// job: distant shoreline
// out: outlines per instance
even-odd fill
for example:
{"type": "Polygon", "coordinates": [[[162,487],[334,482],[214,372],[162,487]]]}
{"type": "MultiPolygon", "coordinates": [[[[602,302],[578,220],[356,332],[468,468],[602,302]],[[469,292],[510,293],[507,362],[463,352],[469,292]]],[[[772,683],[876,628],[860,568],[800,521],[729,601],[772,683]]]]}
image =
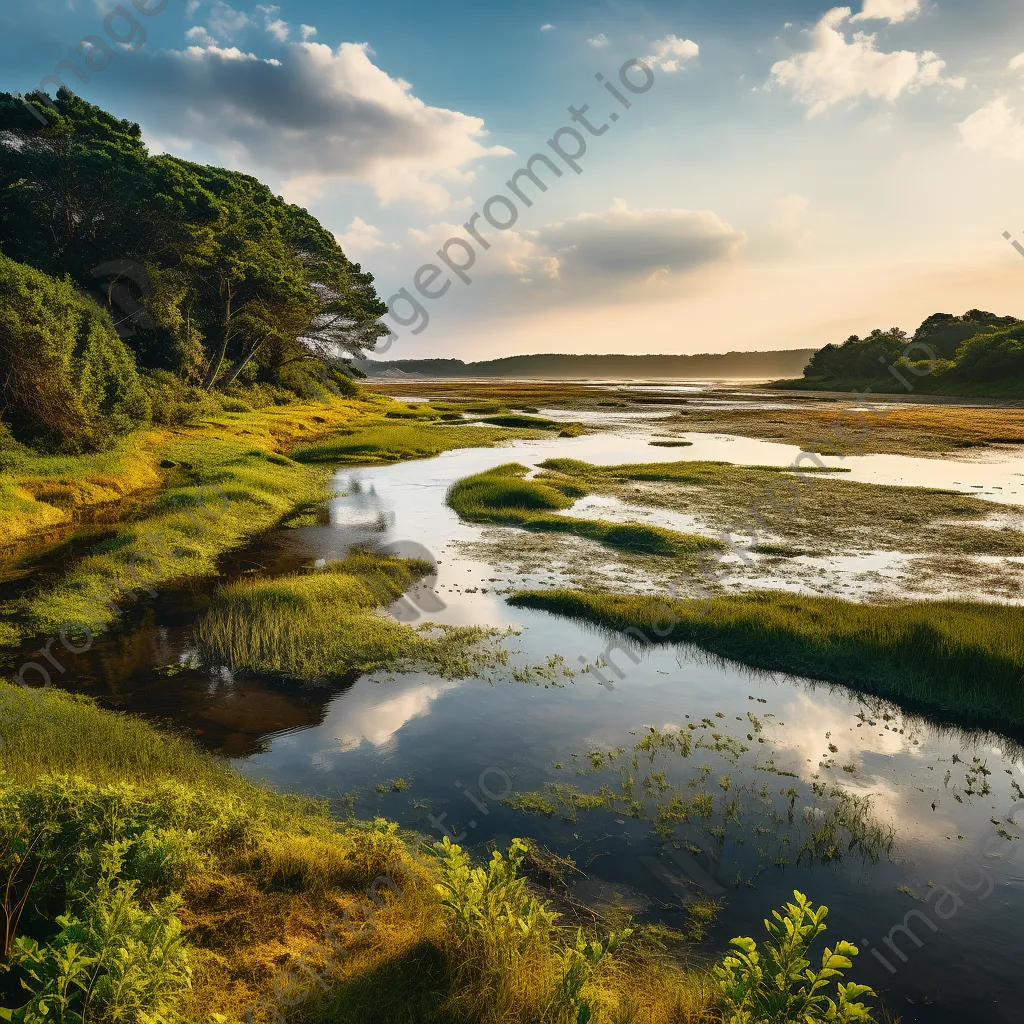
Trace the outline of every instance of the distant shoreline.
{"type": "Polygon", "coordinates": [[[554,353],[516,356],[467,363],[456,359],[412,359],[356,362],[356,367],[373,379],[431,378],[454,379],[477,378],[534,379],[603,379],[616,380],[741,379],[764,381],[796,376],[802,372],[815,349],[796,349],[768,352],[734,352],[715,354],[678,355],[643,354],[575,355],[554,353]]]}

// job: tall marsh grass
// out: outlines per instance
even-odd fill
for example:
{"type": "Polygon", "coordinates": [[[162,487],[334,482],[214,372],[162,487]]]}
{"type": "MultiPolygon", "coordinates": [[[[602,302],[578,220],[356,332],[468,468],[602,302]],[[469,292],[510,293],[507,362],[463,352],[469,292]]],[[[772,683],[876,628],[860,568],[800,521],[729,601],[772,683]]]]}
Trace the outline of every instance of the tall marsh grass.
{"type": "Polygon", "coordinates": [[[720,656],[758,668],[781,671],[839,683],[942,713],[972,716],[1003,725],[1024,726],[1024,607],[953,601],[866,605],[830,598],[771,592],[719,597],[702,602],[553,590],[519,592],[509,600],[515,606],[545,610],[621,631],[637,627],[653,642],[691,643],[720,656]]]}
{"type": "Polygon", "coordinates": [[[435,568],[430,562],[356,554],[318,570],[266,580],[245,580],[220,589],[209,612],[198,624],[198,637],[206,657],[239,670],[305,681],[316,681],[380,669],[397,669],[428,666],[445,677],[467,676],[490,660],[480,643],[491,636],[491,631],[473,627],[413,627],[378,614],[377,609],[394,601],[413,584],[435,568]]]}

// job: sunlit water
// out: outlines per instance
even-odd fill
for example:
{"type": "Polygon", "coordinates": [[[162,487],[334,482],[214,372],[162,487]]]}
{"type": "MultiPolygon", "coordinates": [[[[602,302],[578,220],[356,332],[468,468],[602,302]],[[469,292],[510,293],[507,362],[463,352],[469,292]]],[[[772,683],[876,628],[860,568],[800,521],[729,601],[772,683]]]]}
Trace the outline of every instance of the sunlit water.
{"type": "MultiPolygon", "coordinates": [[[[359,678],[329,691],[234,679],[225,671],[159,676],[154,670],[188,655],[193,621],[209,599],[203,587],[170,593],[80,661],[68,686],[98,694],[108,703],[171,718],[235,757],[239,770],[284,789],[329,797],[340,810],[345,794],[354,794],[357,816],[383,815],[438,839],[445,829],[479,852],[526,835],[575,860],[583,872],[572,885],[575,898],[598,907],[618,898],[640,917],[684,925],[686,903],[702,893],[721,899],[723,910],[706,948],[719,950],[733,934],[761,935],[763,917],[797,888],[830,907],[829,936],[863,943],[855,976],[877,987],[905,1021],[1020,1021],[1018,956],[1024,933],[1024,859],[1013,813],[1024,823],[1023,774],[1015,740],[933,723],[838,688],[721,664],[688,647],[645,648],[562,618],[509,607],[503,590],[558,581],[548,570],[520,579],[464,555],[460,543],[480,540],[481,530],[461,522],[443,500],[451,482],[510,460],[533,465],[563,455],[600,464],[716,458],[743,464],[790,465],[798,449],[760,441],[692,433],[690,449],[651,448],[647,442],[663,427],[645,417],[611,432],[448,453],[433,460],[339,472],[329,525],[278,532],[230,560],[229,572],[283,570],[342,556],[354,543],[419,544],[437,557],[437,577],[394,609],[406,619],[515,628],[505,642],[511,662],[478,679],[452,681],[421,673],[359,678]],[[836,802],[829,792],[835,786],[871,800],[871,821],[896,836],[890,850],[841,849],[829,864],[810,863],[800,850],[836,802]],[[572,811],[572,797],[549,818],[505,806],[500,799],[558,784],[591,793],[604,783],[619,795],[625,776],[632,777],[645,817],[631,817],[623,808],[572,811]],[[674,826],[669,843],[659,840],[649,819],[677,793],[690,798],[703,789],[713,797],[711,818],[674,826]],[[683,730],[692,739],[688,757],[673,749],[633,754],[651,725],[664,734],[683,730]],[[592,763],[587,754],[620,750],[614,761],[592,763]],[[408,789],[379,792],[401,777],[408,789]]],[[[1020,461],[963,461],[873,456],[825,462],[850,467],[849,480],[951,487],[1012,507],[1024,502],[1020,461]]]]}

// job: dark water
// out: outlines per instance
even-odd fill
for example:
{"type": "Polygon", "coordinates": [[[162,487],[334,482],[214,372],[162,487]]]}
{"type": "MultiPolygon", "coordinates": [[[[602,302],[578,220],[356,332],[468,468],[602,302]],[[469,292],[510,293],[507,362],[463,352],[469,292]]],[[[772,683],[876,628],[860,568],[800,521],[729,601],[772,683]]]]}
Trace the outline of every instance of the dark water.
{"type": "MultiPolygon", "coordinates": [[[[443,623],[513,627],[510,664],[484,678],[453,681],[422,673],[357,678],[325,691],[234,678],[224,669],[160,673],[192,653],[192,625],[209,600],[209,583],[176,590],[129,615],[122,627],[77,661],[61,684],[171,723],[233,757],[239,770],[284,789],[322,796],[365,817],[378,813],[439,839],[445,829],[479,851],[525,834],[578,863],[572,896],[599,909],[618,900],[639,917],[686,925],[686,905],[702,892],[720,900],[723,908],[706,947],[714,952],[736,934],[763,935],[762,919],[797,888],[830,908],[828,939],[849,938],[863,947],[853,976],[875,986],[904,1021],[1021,1021],[1018,948],[1024,935],[1024,853],[1012,822],[1024,776],[1015,740],[935,723],[840,689],[714,662],[690,648],[620,648],[614,636],[552,616],[508,607],[501,592],[510,586],[558,583],[556,568],[518,579],[460,553],[458,543],[481,537],[443,505],[445,489],[455,479],[511,459],[533,463],[556,454],[605,463],[708,457],[710,446],[736,453],[734,461],[786,463],[793,450],[754,442],[709,438],[705,449],[650,449],[647,434],[625,430],[572,440],[523,443],[509,449],[454,452],[430,461],[341,472],[329,524],[275,533],[224,561],[226,575],[281,572],[343,554],[354,543],[412,542],[428,548],[440,563],[432,591],[415,591],[395,612],[443,623]],[[807,846],[837,807],[836,785],[860,802],[859,847],[845,828],[819,837],[817,858],[807,846]],[[501,798],[541,790],[548,784],[575,787],[550,817],[501,804],[501,798]],[[659,809],[704,794],[708,817],[672,823],[667,843],[652,828],[659,809]],[[593,793],[603,784],[621,798],[632,784],[635,818],[623,798],[610,809],[580,810],[576,793],[593,793]],[[690,748],[634,749],[654,726],[660,736],[686,733],[690,748]],[[403,791],[377,791],[400,777],[409,784],[403,791]]],[[[931,471],[942,482],[963,466],[936,460],[904,460],[896,467],[880,458],[862,460],[855,476],[887,480],[931,471]]],[[[986,480],[998,479],[1002,468],[985,470],[986,480]]]]}

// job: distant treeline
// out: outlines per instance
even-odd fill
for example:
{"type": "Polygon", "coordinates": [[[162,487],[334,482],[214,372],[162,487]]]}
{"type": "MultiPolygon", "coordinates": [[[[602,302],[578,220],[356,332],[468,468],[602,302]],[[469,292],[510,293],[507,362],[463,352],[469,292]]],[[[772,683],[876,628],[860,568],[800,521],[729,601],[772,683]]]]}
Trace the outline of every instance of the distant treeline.
{"type": "Polygon", "coordinates": [[[29,102],[44,111],[42,100],[0,93],[0,455],[14,443],[42,450],[72,452],[104,448],[130,429],[152,422],[171,423],[225,404],[288,402],[298,396],[352,390],[347,363],[387,331],[376,319],[387,310],[375,292],[372,277],[346,258],[333,235],[303,208],[287,203],[250,175],[147,152],[139,125],[115,118],[62,88],[42,119],[32,115],[29,102]]]}
{"type": "Polygon", "coordinates": [[[804,370],[802,381],[779,381],[779,386],[790,385],[815,389],[842,388],[859,383],[877,384],[874,390],[974,394],[1024,391],[1024,321],[976,309],[959,316],[939,312],[928,317],[912,336],[898,328],[873,330],[867,337],[852,336],[840,345],[830,344],[815,353],[804,370]]]}
{"type": "Polygon", "coordinates": [[[781,351],[686,355],[630,355],[626,354],[592,355],[549,354],[523,355],[469,363],[456,359],[415,359],[358,362],[356,366],[371,377],[393,370],[430,377],[453,378],[493,377],[497,378],[586,379],[591,378],[624,379],[739,378],[768,379],[800,373],[813,353],[813,348],[781,351]]]}

